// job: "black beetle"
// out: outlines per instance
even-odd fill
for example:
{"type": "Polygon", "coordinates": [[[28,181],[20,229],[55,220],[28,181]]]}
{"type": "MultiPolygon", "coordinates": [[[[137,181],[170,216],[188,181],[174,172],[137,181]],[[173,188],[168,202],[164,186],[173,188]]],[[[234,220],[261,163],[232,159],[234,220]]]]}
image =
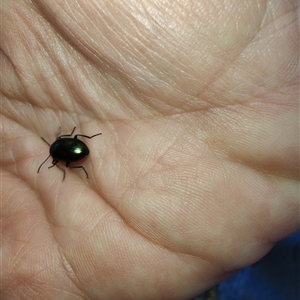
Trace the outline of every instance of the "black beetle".
{"type": "MultiPolygon", "coordinates": [[[[77,138],[79,137],[85,137],[90,139],[103,133],[100,133],[90,136],[80,134],[76,134],[73,138],[72,136],[76,128],[75,126],[70,134],[62,135],[57,137],[57,138],[51,145],[42,137],[40,138],[44,141],[50,146],[50,151],[49,149],[50,154],[47,158],[39,167],[37,172],[38,174],[43,164],[51,157],[53,158],[52,165],[48,169],[53,168],[51,167],[56,166],[63,171],[64,175],[63,176],[63,181],[65,178],[65,170],[56,164],[59,162],[66,162],[66,167],[69,167],[70,163],[78,161],[85,157],[89,154],[89,150],[85,143],[77,138]]],[[[88,174],[83,166],[75,166],[69,168],[81,168],[85,173],[88,179],[88,174]]]]}

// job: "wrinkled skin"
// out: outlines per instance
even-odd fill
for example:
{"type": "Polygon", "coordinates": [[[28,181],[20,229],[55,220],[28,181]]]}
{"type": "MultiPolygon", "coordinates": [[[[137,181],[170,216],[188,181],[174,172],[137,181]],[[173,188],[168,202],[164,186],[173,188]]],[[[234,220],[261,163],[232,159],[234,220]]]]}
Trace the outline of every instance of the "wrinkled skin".
{"type": "Polygon", "coordinates": [[[299,229],[298,68],[298,1],[182,0],[149,1],[83,0],[1,0],[1,57],[1,211],[2,299],[189,299],[224,279],[238,269],[256,262],[270,250],[275,242],[299,229]],[[59,134],[69,134],[75,125],[77,133],[91,135],[102,132],[102,136],[84,140],[92,153],[81,163],[90,175],[88,180],[81,169],[67,169],[65,182],[58,167],[47,170],[51,163],[50,158],[37,175],[38,167],[48,155],[49,147],[40,137],[52,143],[59,134]]]}

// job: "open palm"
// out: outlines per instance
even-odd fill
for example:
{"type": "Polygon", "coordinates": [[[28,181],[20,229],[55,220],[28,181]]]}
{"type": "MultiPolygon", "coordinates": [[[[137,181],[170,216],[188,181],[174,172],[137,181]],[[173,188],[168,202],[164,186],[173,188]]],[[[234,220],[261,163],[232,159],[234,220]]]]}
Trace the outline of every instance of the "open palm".
{"type": "Polygon", "coordinates": [[[297,1],[132,1],[2,0],[1,81],[2,111],[1,143],[2,285],[2,299],[21,299],[23,295],[31,299],[187,299],[215,284],[236,270],[259,259],[268,252],[276,241],[298,229],[299,192],[298,111],[297,1]],[[60,168],[51,168],[50,158],[37,175],[37,168],[49,154],[49,147],[40,137],[52,143],[58,134],[69,134],[75,125],[77,133],[90,136],[102,132],[101,136],[83,140],[90,148],[90,155],[77,165],[83,165],[90,176],[88,180],[81,169],[67,169],[65,181],[60,168]]]}

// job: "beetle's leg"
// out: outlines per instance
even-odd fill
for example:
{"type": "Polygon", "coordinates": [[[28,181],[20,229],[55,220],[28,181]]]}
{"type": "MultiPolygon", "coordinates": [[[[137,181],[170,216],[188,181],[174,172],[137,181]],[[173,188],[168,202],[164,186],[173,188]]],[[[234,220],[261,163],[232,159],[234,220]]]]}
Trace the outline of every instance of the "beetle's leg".
{"type": "Polygon", "coordinates": [[[41,138],[42,140],[50,146],[50,145],[42,136],[41,138]]]}
{"type": "Polygon", "coordinates": [[[63,168],[56,163],[60,162],[56,160],[53,160],[52,163],[53,164],[49,167],[47,168],[49,169],[55,166],[59,168],[63,173],[63,180],[61,181],[64,181],[65,177],[65,172],[64,168],[63,168]]]}
{"type": "Polygon", "coordinates": [[[64,181],[65,177],[65,169],[60,166],[56,164],[56,165],[63,173],[63,177],[62,181],[64,181]]]}
{"type": "Polygon", "coordinates": [[[102,135],[102,133],[99,133],[92,136],[89,136],[80,134],[76,134],[74,137],[76,140],[78,136],[83,137],[89,138],[90,139],[96,136],[102,135]]]}
{"type": "MultiPolygon", "coordinates": [[[[89,179],[88,174],[84,167],[82,166],[75,166],[73,167],[74,166],[70,167],[70,168],[74,169],[72,168],[79,168],[83,169],[83,171],[85,172],[87,179],[88,177],[89,179]]],[[[69,167],[70,164],[70,162],[66,162],[66,167],[69,167]]]]}
{"type": "Polygon", "coordinates": [[[49,169],[55,166],[56,164],[57,166],[58,161],[57,160],[53,160],[52,163],[53,164],[49,167],[47,168],[49,169]]]}
{"type": "Polygon", "coordinates": [[[51,155],[49,155],[46,160],[42,162],[37,171],[38,174],[43,164],[49,159],[51,155]]]}
{"type": "Polygon", "coordinates": [[[57,139],[64,137],[68,137],[72,136],[76,128],[77,127],[74,127],[71,133],[72,134],[67,134],[58,136],[57,139]]]}
{"type": "Polygon", "coordinates": [[[88,177],[89,179],[88,174],[84,167],[82,166],[76,166],[72,167],[69,167],[73,169],[74,168],[79,168],[83,169],[84,173],[85,172],[87,179],[88,177]]]}

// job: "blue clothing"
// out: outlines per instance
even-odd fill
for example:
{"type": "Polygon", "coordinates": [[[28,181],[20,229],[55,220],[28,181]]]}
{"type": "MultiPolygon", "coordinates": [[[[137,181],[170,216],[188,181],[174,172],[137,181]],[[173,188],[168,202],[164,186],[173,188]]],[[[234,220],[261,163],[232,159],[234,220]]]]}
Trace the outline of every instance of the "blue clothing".
{"type": "Polygon", "coordinates": [[[220,283],[216,288],[218,300],[300,300],[300,231],[277,243],[271,251],[263,258],[252,266],[243,269],[228,279],[220,283]]]}

